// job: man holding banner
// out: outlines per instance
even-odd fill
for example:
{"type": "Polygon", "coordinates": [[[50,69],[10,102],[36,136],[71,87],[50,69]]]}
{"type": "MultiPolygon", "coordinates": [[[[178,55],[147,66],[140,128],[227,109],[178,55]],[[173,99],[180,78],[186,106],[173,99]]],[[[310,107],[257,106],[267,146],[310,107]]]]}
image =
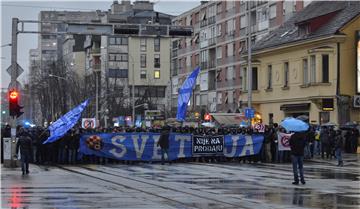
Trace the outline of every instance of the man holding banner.
{"type": "Polygon", "coordinates": [[[163,166],[164,164],[165,158],[165,154],[166,152],[166,157],[169,164],[171,164],[169,160],[169,141],[170,129],[172,129],[168,126],[164,126],[162,131],[158,142],[157,146],[160,146],[161,150],[161,162],[163,166]]]}

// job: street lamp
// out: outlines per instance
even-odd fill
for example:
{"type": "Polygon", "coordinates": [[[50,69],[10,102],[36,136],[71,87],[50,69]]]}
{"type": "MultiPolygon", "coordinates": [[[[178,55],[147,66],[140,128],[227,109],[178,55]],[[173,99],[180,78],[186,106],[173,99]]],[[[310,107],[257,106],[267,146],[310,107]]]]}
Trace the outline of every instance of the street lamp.
{"type": "Polygon", "coordinates": [[[8,44],[1,45],[1,49],[3,47],[9,46],[12,46],[12,44],[10,43],[8,44]]]}
{"type": "Polygon", "coordinates": [[[52,77],[53,77],[61,79],[66,81],[67,79],[63,77],[58,76],[56,75],[50,74],[47,76],[52,77]]]}

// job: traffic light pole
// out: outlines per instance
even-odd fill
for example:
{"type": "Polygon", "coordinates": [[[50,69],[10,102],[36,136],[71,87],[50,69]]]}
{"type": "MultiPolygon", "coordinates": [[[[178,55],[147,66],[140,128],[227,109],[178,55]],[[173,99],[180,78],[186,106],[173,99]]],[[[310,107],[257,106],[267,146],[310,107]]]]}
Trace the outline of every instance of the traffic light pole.
{"type": "MultiPolygon", "coordinates": [[[[17,66],[18,68],[17,61],[17,36],[18,32],[17,29],[18,23],[18,19],[13,17],[12,22],[12,27],[11,48],[11,74],[10,72],[11,80],[8,90],[12,89],[16,89],[19,92],[17,79],[18,75],[18,71],[17,66]]],[[[10,142],[12,146],[10,146],[10,158],[11,159],[6,162],[4,160],[4,166],[7,167],[16,167],[16,161],[13,156],[16,154],[16,125],[17,117],[10,117],[11,135],[11,142],[10,142]]]]}

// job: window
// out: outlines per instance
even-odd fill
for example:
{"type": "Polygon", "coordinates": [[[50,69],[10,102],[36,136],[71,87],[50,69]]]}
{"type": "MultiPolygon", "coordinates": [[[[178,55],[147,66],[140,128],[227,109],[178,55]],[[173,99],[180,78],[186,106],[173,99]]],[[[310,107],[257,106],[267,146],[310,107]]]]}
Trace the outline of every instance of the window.
{"type": "Polygon", "coordinates": [[[247,27],[247,17],[248,16],[244,15],[240,17],[240,28],[244,28],[247,27]]]}
{"type": "Polygon", "coordinates": [[[325,54],[323,55],[322,56],[322,82],[324,83],[328,83],[329,81],[329,55],[325,54]]]}
{"type": "Polygon", "coordinates": [[[216,7],[217,14],[220,14],[222,11],[222,6],[221,2],[217,4],[216,7]]]}
{"type": "Polygon", "coordinates": [[[235,79],[236,76],[235,75],[234,67],[232,66],[228,66],[230,67],[227,67],[226,75],[226,79],[229,80],[235,79]]]}
{"type": "Polygon", "coordinates": [[[128,45],[128,38],[126,37],[109,37],[109,44],[112,45],[128,45]]]}
{"type": "Polygon", "coordinates": [[[326,111],[328,112],[319,112],[319,117],[320,125],[326,123],[328,123],[330,120],[330,112],[326,111]]]}
{"type": "Polygon", "coordinates": [[[222,94],[223,93],[219,92],[217,94],[217,104],[222,104],[222,94]]]}
{"type": "Polygon", "coordinates": [[[272,19],[276,17],[276,6],[278,5],[274,4],[270,6],[270,13],[269,18],[272,19]]]}
{"type": "Polygon", "coordinates": [[[155,52],[159,52],[160,50],[160,38],[155,38],[154,41],[154,50],[155,52]]]}
{"type": "Polygon", "coordinates": [[[252,68],[252,90],[258,90],[258,72],[257,68],[252,68]]]}
{"type": "Polygon", "coordinates": [[[128,54],[122,53],[121,54],[109,53],[109,61],[125,62],[128,62],[128,54]]]}
{"type": "Polygon", "coordinates": [[[217,52],[216,50],[217,55],[217,59],[221,59],[222,57],[222,47],[220,46],[221,47],[217,47],[217,52]]]}
{"type": "Polygon", "coordinates": [[[268,65],[268,82],[267,89],[272,89],[272,65],[268,65]]]}
{"type": "Polygon", "coordinates": [[[113,69],[109,68],[108,71],[107,76],[111,78],[128,78],[128,69],[113,69]]]}
{"type": "Polygon", "coordinates": [[[156,79],[160,79],[160,70],[155,70],[154,73],[154,78],[156,79]]]}
{"type": "Polygon", "coordinates": [[[147,70],[141,70],[140,75],[141,80],[142,79],[146,79],[147,72],[145,71],[147,70]]]}
{"type": "Polygon", "coordinates": [[[221,24],[217,24],[216,31],[217,29],[217,36],[221,36],[222,32],[221,29],[222,31],[222,24],[220,23],[221,24]]]}
{"type": "Polygon", "coordinates": [[[234,35],[235,29],[235,19],[231,19],[227,21],[227,34],[230,35],[234,35]]]}
{"type": "Polygon", "coordinates": [[[290,63],[286,62],[284,64],[284,87],[288,87],[289,83],[289,64],[290,63]]]}
{"type": "Polygon", "coordinates": [[[154,66],[155,68],[159,68],[160,66],[160,54],[155,54],[154,57],[154,66]]]}
{"type": "Polygon", "coordinates": [[[228,57],[233,56],[234,56],[234,46],[233,48],[234,44],[233,43],[229,43],[228,45],[227,43],[227,55],[228,57]]]}
{"type": "Polygon", "coordinates": [[[311,83],[315,83],[316,81],[316,57],[315,55],[311,55],[310,58],[310,73],[311,73],[310,77],[310,81],[311,83]]]}
{"type": "Polygon", "coordinates": [[[195,65],[198,66],[199,64],[199,54],[196,54],[195,57],[195,65]]]}
{"type": "Polygon", "coordinates": [[[233,0],[228,0],[230,1],[226,1],[226,10],[228,10],[232,9],[235,5],[235,1],[233,0]]]}
{"type": "Polygon", "coordinates": [[[227,91],[228,99],[228,103],[232,104],[234,101],[233,95],[233,91],[227,91]]]}
{"type": "Polygon", "coordinates": [[[140,60],[141,64],[141,67],[144,68],[146,67],[146,54],[141,54],[140,60]]]}
{"type": "Polygon", "coordinates": [[[273,113],[269,113],[269,125],[272,125],[274,123],[273,116],[274,118],[273,113]]]}
{"type": "Polygon", "coordinates": [[[309,84],[309,79],[308,64],[308,59],[303,59],[303,83],[305,85],[309,84]]]}
{"type": "Polygon", "coordinates": [[[310,32],[310,28],[309,24],[305,24],[307,23],[300,25],[298,27],[298,35],[300,36],[304,36],[309,34],[310,32]]]}
{"type": "Polygon", "coordinates": [[[146,51],[146,38],[141,38],[140,41],[140,51],[146,51]]]}
{"type": "Polygon", "coordinates": [[[243,80],[243,87],[244,91],[247,91],[247,68],[243,68],[243,76],[241,77],[245,78],[243,80]]]}

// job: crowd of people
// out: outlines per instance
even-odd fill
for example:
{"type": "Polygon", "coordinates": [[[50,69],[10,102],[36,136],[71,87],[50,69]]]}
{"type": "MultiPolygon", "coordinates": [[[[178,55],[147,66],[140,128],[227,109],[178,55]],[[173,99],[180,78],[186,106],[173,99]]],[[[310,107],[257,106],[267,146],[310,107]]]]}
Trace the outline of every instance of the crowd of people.
{"type": "MultiPolygon", "coordinates": [[[[25,130],[32,141],[32,145],[31,162],[38,164],[63,164],[86,163],[98,163],[117,162],[113,159],[105,159],[101,157],[80,155],[79,150],[81,134],[93,133],[150,132],[161,133],[162,128],[142,128],[122,127],[87,129],[83,129],[79,127],[75,127],[68,131],[68,133],[60,139],[52,143],[43,144],[50,134],[42,127],[26,128],[25,130]]],[[[278,139],[277,132],[287,132],[276,124],[265,126],[265,130],[261,132],[252,128],[238,127],[224,127],[214,128],[202,127],[198,128],[188,127],[172,127],[170,132],[181,133],[188,133],[196,135],[219,135],[256,134],[264,134],[264,141],[261,150],[258,155],[236,158],[238,159],[228,159],[224,157],[204,157],[199,160],[207,162],[219,161],[238,160],[244,162],[263,162],[276,163],[291,162],[291,152],[278,150],[278,139]]],[[[357,151],[359,131],[355,128],[344,130],[339,129],[335,130],[333,126],[311,126],[304,136],[305,144],[304,159],[310,159],[317,155],[327,159],[337,158],[341,152],[354,153],[357,151]]],[[[2,137],[10,137],[10,132],[9,126],[4,126],[2,132],[2,137]]],[[[342,160],[339,160],[339,165],[342,166],[342,160]]],[[[190,159],[194,161],[199,159],[190,159]]]]}

